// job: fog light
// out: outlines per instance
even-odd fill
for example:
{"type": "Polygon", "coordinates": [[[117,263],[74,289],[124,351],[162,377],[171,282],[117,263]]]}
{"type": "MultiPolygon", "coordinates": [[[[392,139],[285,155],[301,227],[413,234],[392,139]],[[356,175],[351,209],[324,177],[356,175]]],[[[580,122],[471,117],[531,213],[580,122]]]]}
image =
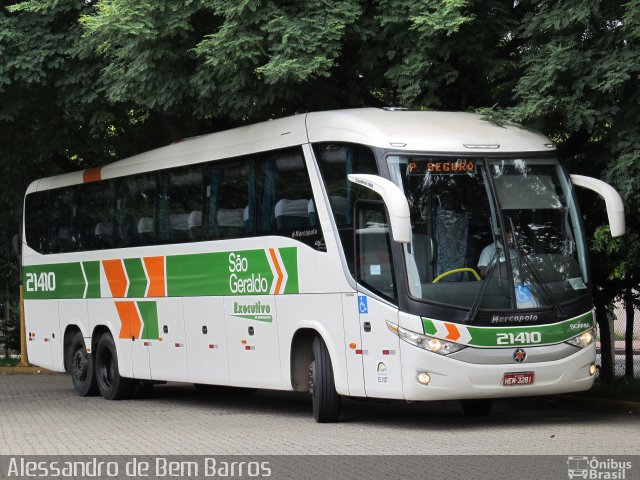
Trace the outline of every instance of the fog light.
{"type": "Polygon", "coordinates": [[[589,373],[592,377],[595,373],[597,368],[595,364],[591,364],[589,367],[589,373]]]}
{"type": "Polygon", "coordinates": [[[422,373],[419,373],[417,378],[419,383],[420,383],[423,385],[428,385],[429,381],[430,383],[430,378],[429,374],[425,372],[420,372],[422,373]]]}

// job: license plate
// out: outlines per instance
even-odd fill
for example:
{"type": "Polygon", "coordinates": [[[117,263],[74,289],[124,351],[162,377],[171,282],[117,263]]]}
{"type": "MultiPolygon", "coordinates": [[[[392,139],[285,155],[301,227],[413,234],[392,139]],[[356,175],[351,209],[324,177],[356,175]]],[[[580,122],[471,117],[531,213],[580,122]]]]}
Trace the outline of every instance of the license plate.
{"type": "Polygon", "coordinates": [[[502,382],[503,386],[530,385],[534,383],[534,372],[519,372],[517,373],[505,373],[503,376],[503,380],[502,382]]]}

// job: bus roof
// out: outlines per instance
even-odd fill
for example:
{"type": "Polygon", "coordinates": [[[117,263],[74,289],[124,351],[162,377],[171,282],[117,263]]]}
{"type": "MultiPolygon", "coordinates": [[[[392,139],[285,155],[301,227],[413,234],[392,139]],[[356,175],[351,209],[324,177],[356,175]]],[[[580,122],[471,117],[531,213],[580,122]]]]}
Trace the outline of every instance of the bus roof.
{"type": "MultiPolygon", "coordinates": [[[[192,138],[114,162],[97,170],[97,178],[106,179],[139,173],[239,156],[314,142],[352,142],[396,151],[470,154],[485,153],[489,154],[551,151],[555,148],[547,137],[514,124],[499,126],[488,121],[478,114],[457,112],[413,111],[370,108],[362,108],[301,114],[192,138]]],[[[26,193],[82,183],[95,178],[96,171],[86,170],[46,178],[32,183],[26,193]]]]}

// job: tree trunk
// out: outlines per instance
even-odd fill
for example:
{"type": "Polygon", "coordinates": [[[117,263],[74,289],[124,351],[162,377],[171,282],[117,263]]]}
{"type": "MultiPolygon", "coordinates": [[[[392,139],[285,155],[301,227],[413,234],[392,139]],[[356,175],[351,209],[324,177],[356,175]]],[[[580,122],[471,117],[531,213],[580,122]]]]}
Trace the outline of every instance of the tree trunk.
{"type": "Polygon", "coordinates": [[[612,383],[614,377],[613,373],[613,361],[611,345],[611,333],[606,313],[606,305],[596,299],[595,303],[596,311],[596,318],[599,326],[600,336],[601,359],[600,378],[602,383],[607,384],[612,383]]]}
{"type": "Polygon", "coordinates": [[[7,286],[5,293],[5,303],[4,326],[4,355],[5,359],[9,359],[9,322],[10,314],[9,295],[9,291],[7,286]]]}
{"type": "Polygon", "coordinates": [[[626,290],[624,299],[625,303],[626,321],[625,346],[625,378],[629,380],[633,379],[634,375],[634,356],[633,345],[634,323],[634,315],[633,294],[632,287],[628,286],[626,290]]]}

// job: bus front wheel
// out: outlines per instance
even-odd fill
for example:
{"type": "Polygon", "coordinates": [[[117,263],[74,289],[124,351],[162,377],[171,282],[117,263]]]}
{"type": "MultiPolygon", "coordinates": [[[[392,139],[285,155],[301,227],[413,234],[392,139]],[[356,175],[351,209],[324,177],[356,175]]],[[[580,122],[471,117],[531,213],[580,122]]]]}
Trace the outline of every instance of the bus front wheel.
{"type": "Polygon", "coordinates": [[[111,333],[104,333],[99,339],[97,344],[95,361],[96,371],[96,379],[100,392],[105,399],[112,400],[118,400],[130,398],[134,392],[135,384],[135,380],[127,378],[121,377],[119,372],[116,347],[111,333]]]}
{"type": "Polygon", "coordinates": [[[77,394],[82,397],[87,396],[93,396],[99,394],[94,367],[94,358],[92,354],[87,352],[86,347],[82,333],[79,330],[74,336],[68,348],[67,355],[67,368],[71,376],[74,389],[77,394]]]}
{"type": "Polygon", "coordinates": [[[312,349],[313,351],[313,357],[310,366],[310,392],[312,397],[313,413],[316,422],[321,423],[330,423],[335,422],[339,419],[341,402],[340,397],[336,392],[333,371],[328,350],[323,340],[317,335],[313,341],[312,349]]]}

